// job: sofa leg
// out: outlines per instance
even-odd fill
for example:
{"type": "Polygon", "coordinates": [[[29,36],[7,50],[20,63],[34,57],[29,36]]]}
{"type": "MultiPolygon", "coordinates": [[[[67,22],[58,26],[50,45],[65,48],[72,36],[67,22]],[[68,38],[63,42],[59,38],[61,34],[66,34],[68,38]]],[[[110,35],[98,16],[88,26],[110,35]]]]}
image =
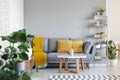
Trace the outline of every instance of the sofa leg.
{"type": "Polygon", "coordinates": [[[86,63],[86,65],[88,68],[89,69],[90,68],[89,63],[86,63]]]}

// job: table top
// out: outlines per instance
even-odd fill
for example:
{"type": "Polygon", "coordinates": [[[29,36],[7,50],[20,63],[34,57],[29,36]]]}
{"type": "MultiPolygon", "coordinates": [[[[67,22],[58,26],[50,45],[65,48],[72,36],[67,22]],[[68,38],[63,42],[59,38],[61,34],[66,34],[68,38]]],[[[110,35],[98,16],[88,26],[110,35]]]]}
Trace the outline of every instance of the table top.
{"type": "Polygon", "coordinates": [[[61,58],[86,58],[86,54],[76,53],[72,56],[68,54],[63,53],[62,55],[62,53],[60,54],[56,57],[61,58]]]}

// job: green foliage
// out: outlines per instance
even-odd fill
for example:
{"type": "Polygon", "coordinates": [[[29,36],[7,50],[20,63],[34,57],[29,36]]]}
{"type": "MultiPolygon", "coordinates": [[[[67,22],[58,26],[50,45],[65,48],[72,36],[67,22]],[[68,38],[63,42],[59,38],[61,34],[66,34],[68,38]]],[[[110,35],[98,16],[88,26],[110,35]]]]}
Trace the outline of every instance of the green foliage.
{"type": "Polygon", "coordinates": [[[0,50],[2,48],[1,44],[0,46],[0,50]]]}
{"type": "Polygon", "coordinates": [[[34,37],[34,35],[28,34],[26,33],[26,29],[21,29],[23,30],[19,30],[14,32],[7,36],[2,36],[2,40],[5,41],[6,40],[13,44],[14,45],[9,44],[11,45],[9,46],[5,49],[6,53],[7,53],[9,54],[5,54],[1,57],[6,60],[9,59],[13,60],[13,62],[17,62],[18,61],[19,63],[19,60],[21,61],[22,60],[27,60],[28,58],[28,57],[26,53],[29,52],[28,49],[28,48],[32,46],[32,40],[34,37]],[[18,47],[16,48],[18,48],[17,50],[14,46],[15,43],[19,43],[18,47]],[[19,59],[17,58],[21,58],[19,59]]]}
{"type": "Polygon", "coordinates": [[[11,70],[7,69],[9,70],[0,70],[0,80],[31,80],[31,79],[28,73],[23,71],[17,72],[15,70],[11,70]]]}
{"type": "MultiPolygon", "coordinates": [[[[30,45],[31,47],[32,39],[33,37],[34,39],[34,36],[30,34],[27,34],[25,29],[21,29],[23,30],[19,30],[14,32],[7,36],[2,36],[2,40],[4,41],[6,40],[10,42],[10,45],[9,46],[5,48],[5,53],[7,54],[3,54],[1,58],[5,60],[6,60],[6,61],[5,65],[1,67],[0,65],[0,80],[31,80],[31,79],[27,72],[21,71],[17,72],[13,69],[15,69],[14,66],[17,62],[22,62],[20,61],[28,60],[28,57],[27,52],[29,52],[28,49],[30,45]],[[16,48],[14,45],[16,42],[18,45],[16,48]]],[[[0,47],[1,49],[1,45],[0,47]]]]}
{"type": "Polygon", "coordinates": [[[116,58],[116,49],[115,45],[114,45],[112,40],[109,40],[108,43],[108,58],[111,59],[111,60],[116,58]]]}
{"type": "Polygon", "coordinates": [[[104,6],[100,6],[98,11],[100,12],[104,12],[105,11],[105,7],[104,6]]]}

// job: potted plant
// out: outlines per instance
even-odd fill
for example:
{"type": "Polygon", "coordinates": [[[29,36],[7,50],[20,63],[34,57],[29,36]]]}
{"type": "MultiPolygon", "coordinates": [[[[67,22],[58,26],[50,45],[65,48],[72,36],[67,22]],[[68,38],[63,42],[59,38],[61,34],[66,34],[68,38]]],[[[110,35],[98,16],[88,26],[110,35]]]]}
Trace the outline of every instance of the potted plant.
{"type": "Polygon", "coordinates": [[[100,37],[104,37],[105,32],[104,34],[104,32],[100,32],[100,37]]]}
{"type": "Polygon", "coordinates": [[[97,12],[97,15],[103,15],[103,14],[105,11],[105,7],[104,6],[100,6],[97,12]]]}
{"type": "Polygon", "coordinates": [[[28,43],[28,38],[31,37],[29,34],[27,34],[25,29],[21,29],[23,30],[16,31],[7,36],[2,36],[2,39],[3,41],[6,40],[10,42],[10,44],[5,50],[6,54],[5,54],[1,57],[9,62],[9,68],[14,69],[17,71],[25,70],[24,69],[24,64],[25,66],[24,60],[28,60],[28,55],[26,54],[30,51],[28,49],[29,43],[28,45],[29,41],[28,43]],[[17,44],[17,47],[14,45],[17,44]]]}
{"type": "Polygon", "coordinates": [[[113,66],[115,66],[117,64],[118,60],[116,60],[116,48],[113,41],[111,40],[107,41],[108,46],[107,44],[108,52],[108,57],[110,61],[110,65],[113,66]]]}

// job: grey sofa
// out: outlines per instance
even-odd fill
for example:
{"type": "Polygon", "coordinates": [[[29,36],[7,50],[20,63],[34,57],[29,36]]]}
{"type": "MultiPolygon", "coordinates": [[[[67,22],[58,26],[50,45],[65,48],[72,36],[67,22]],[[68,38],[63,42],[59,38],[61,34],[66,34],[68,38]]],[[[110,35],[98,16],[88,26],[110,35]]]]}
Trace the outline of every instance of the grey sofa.
{"type": "MultiPolygon", "coordinates": [[[[59,62],[59,58],[56,56],[60,53],[57,52],[57,40],[81,40],[79,39],[65,38],[45,38],[44,41],[44,45],[43,43],[44,49],[43,47],[45,53],[46,51],[47,54],[47,60],[48,66],[58,66],[59,62]]],[[[91,42],[84,42],[83,49],[84,49],[84,53],[83,54],[87,56],[84,60],[84,62],[89,69],[89,63],[92,63],[94,59],[95,53],[95,49],[96,51],[95,46],[93,46],[91,42]]],[[[75,60],[73,59],[69,59],[69,64],[72,64],[70,65],[75,64],[75,60]]]]}

